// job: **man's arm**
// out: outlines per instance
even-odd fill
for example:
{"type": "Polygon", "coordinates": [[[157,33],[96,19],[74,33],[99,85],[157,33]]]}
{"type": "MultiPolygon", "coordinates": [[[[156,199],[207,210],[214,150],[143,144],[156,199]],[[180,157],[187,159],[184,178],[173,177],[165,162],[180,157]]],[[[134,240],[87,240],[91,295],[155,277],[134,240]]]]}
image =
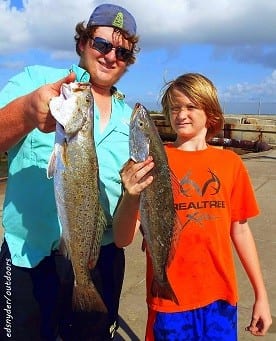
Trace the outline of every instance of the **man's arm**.
{"type": "Polygon", "coordinates": [[[17,143],[33,129],[37,128],[46,133],[54,131],[56,123],[49,110],[49,103],[51,98],[59,95],[61,86],[64,83],[69,83],[75,81],[75,74],[71,72],[68,76],[60,80],[55,83],[47,84],[26,95],[19,97],[0,109],[0,152],[4,152],[17,143]]]}

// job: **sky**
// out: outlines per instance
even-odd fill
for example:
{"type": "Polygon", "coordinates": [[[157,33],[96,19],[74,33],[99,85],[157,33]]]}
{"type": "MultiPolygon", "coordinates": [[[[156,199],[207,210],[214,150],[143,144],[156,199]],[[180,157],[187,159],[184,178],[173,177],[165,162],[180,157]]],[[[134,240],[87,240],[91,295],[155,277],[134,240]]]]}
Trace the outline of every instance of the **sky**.
{"type": "Polygon", "coordinates": [[[125,94],[127,102],[132,105],[136,102],[142,103],[150,110],[160,110],[160,92],[165,83],[184,73],[191,72],[199,72],[210,78],[217,88],[221,105],[225,113],[276,114],[276,0],[270,0],[143,0],[108,0],[104,1],[86,0],[0,0],[0,90],[12,76],[22,71],[24,66],[39,64],[67,68],[73,63],[78,64],[79,59],[75,51],[74,37],[76,23],[83,21],[87,22],[93,10],[97,5],[108,2],[123,6],[133,14],[137,23],[140,50],[135,64],[130,66],[128,71],[116,85],[125,94]]]}

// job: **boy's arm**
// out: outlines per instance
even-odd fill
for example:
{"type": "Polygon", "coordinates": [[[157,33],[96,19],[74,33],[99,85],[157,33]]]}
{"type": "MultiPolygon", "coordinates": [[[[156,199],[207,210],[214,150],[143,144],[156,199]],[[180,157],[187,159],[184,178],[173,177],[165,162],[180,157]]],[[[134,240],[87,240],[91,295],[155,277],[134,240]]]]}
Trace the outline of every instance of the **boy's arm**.
{"type": "Polygon", "coordinates": [[[272,323],[272,319],[266,290],[262,274],[258,255],[254,239],[247,221],[240,222],[233,222],[231,229],[231,238],[243,266],[253,287],[255,295],[255,302],[253,308],[252,317],[250,325],[247,329],[254,335],[265,335],[267,331],[272,323]]]}
{"type": "Polygon", "coordinates": [[[132,242],[135,235],[138,229],[139,229],[140,223],[137,219],[139,206],[139,197],[133,197],[126,192],[125,192],[122,198],[114,216],[113,221],[113,226],[114,240],[117,247],[124,247],[128,245],[132,242]]]}

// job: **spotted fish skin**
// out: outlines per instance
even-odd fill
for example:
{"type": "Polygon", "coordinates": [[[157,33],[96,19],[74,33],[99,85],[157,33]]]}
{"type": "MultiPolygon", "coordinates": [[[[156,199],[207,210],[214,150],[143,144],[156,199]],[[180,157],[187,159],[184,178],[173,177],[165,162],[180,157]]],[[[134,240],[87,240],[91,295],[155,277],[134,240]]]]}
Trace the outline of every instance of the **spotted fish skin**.
{"type": "Polygon", "coordinates": [[[166,272],[167,268],[173,257],[175,250],[175,244],[174,233],[177,220],[174,205],[171,181],[171,176],[167,158],[162,141],[155,125],[145,107],[137,102],[134,108],[130,121],[130,138],[129,136],[130,157],[133,161],[138,162],[144,161],[150,155],[153,157],[154,167],[151,173],[153,176],[153,182],[146,189],[141,192],[140,201],[140,214],[141,224],[148,250],[152,263],[154,276],[151,289],[151,295],[171,300],[178,304],[178,300],[173,291],[168,280],[166,272]]]}
{"type": "Polygon", "coordinates": [[[106,219],[100,203],[99,192],[98,164],[93,135],[93,100],[90,83],[76,82],[62,85],[60,96],[53,98],[50,103],[50,109],[52,114],[57,121],[54,150],[48,165],[48,177],[54,177],[54,188],[58,215],[62,229],[62,236],[63,250],[71,260],[75,278],[73,293],[73,309],[77,311],[107,311],[106,307],[91,279],[90,272],[96,265],[99,253],[103,232],[106,226],[106,219]]]}

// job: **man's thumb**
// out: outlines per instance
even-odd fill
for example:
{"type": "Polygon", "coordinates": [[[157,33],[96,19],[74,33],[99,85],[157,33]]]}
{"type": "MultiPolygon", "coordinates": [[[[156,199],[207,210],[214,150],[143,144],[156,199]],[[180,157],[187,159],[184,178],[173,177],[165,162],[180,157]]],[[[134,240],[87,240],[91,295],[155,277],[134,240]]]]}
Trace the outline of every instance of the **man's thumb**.
{"type": "Polygon", "coordinates": [[[73,72],[71,72],[68,76],[64,78],[63,83],[68,83],[73,82],[76,78],[76,74],[73,72]]]}
{"type": "Polygon", "coordinates": [[[76,77],[75,73],[71,72],[69,75],[61,79],[54,84],[57,89],[59,90],[61,88],[62,84],[66,83],[70,84],[69,83],[74,81],[76,77]]]}

